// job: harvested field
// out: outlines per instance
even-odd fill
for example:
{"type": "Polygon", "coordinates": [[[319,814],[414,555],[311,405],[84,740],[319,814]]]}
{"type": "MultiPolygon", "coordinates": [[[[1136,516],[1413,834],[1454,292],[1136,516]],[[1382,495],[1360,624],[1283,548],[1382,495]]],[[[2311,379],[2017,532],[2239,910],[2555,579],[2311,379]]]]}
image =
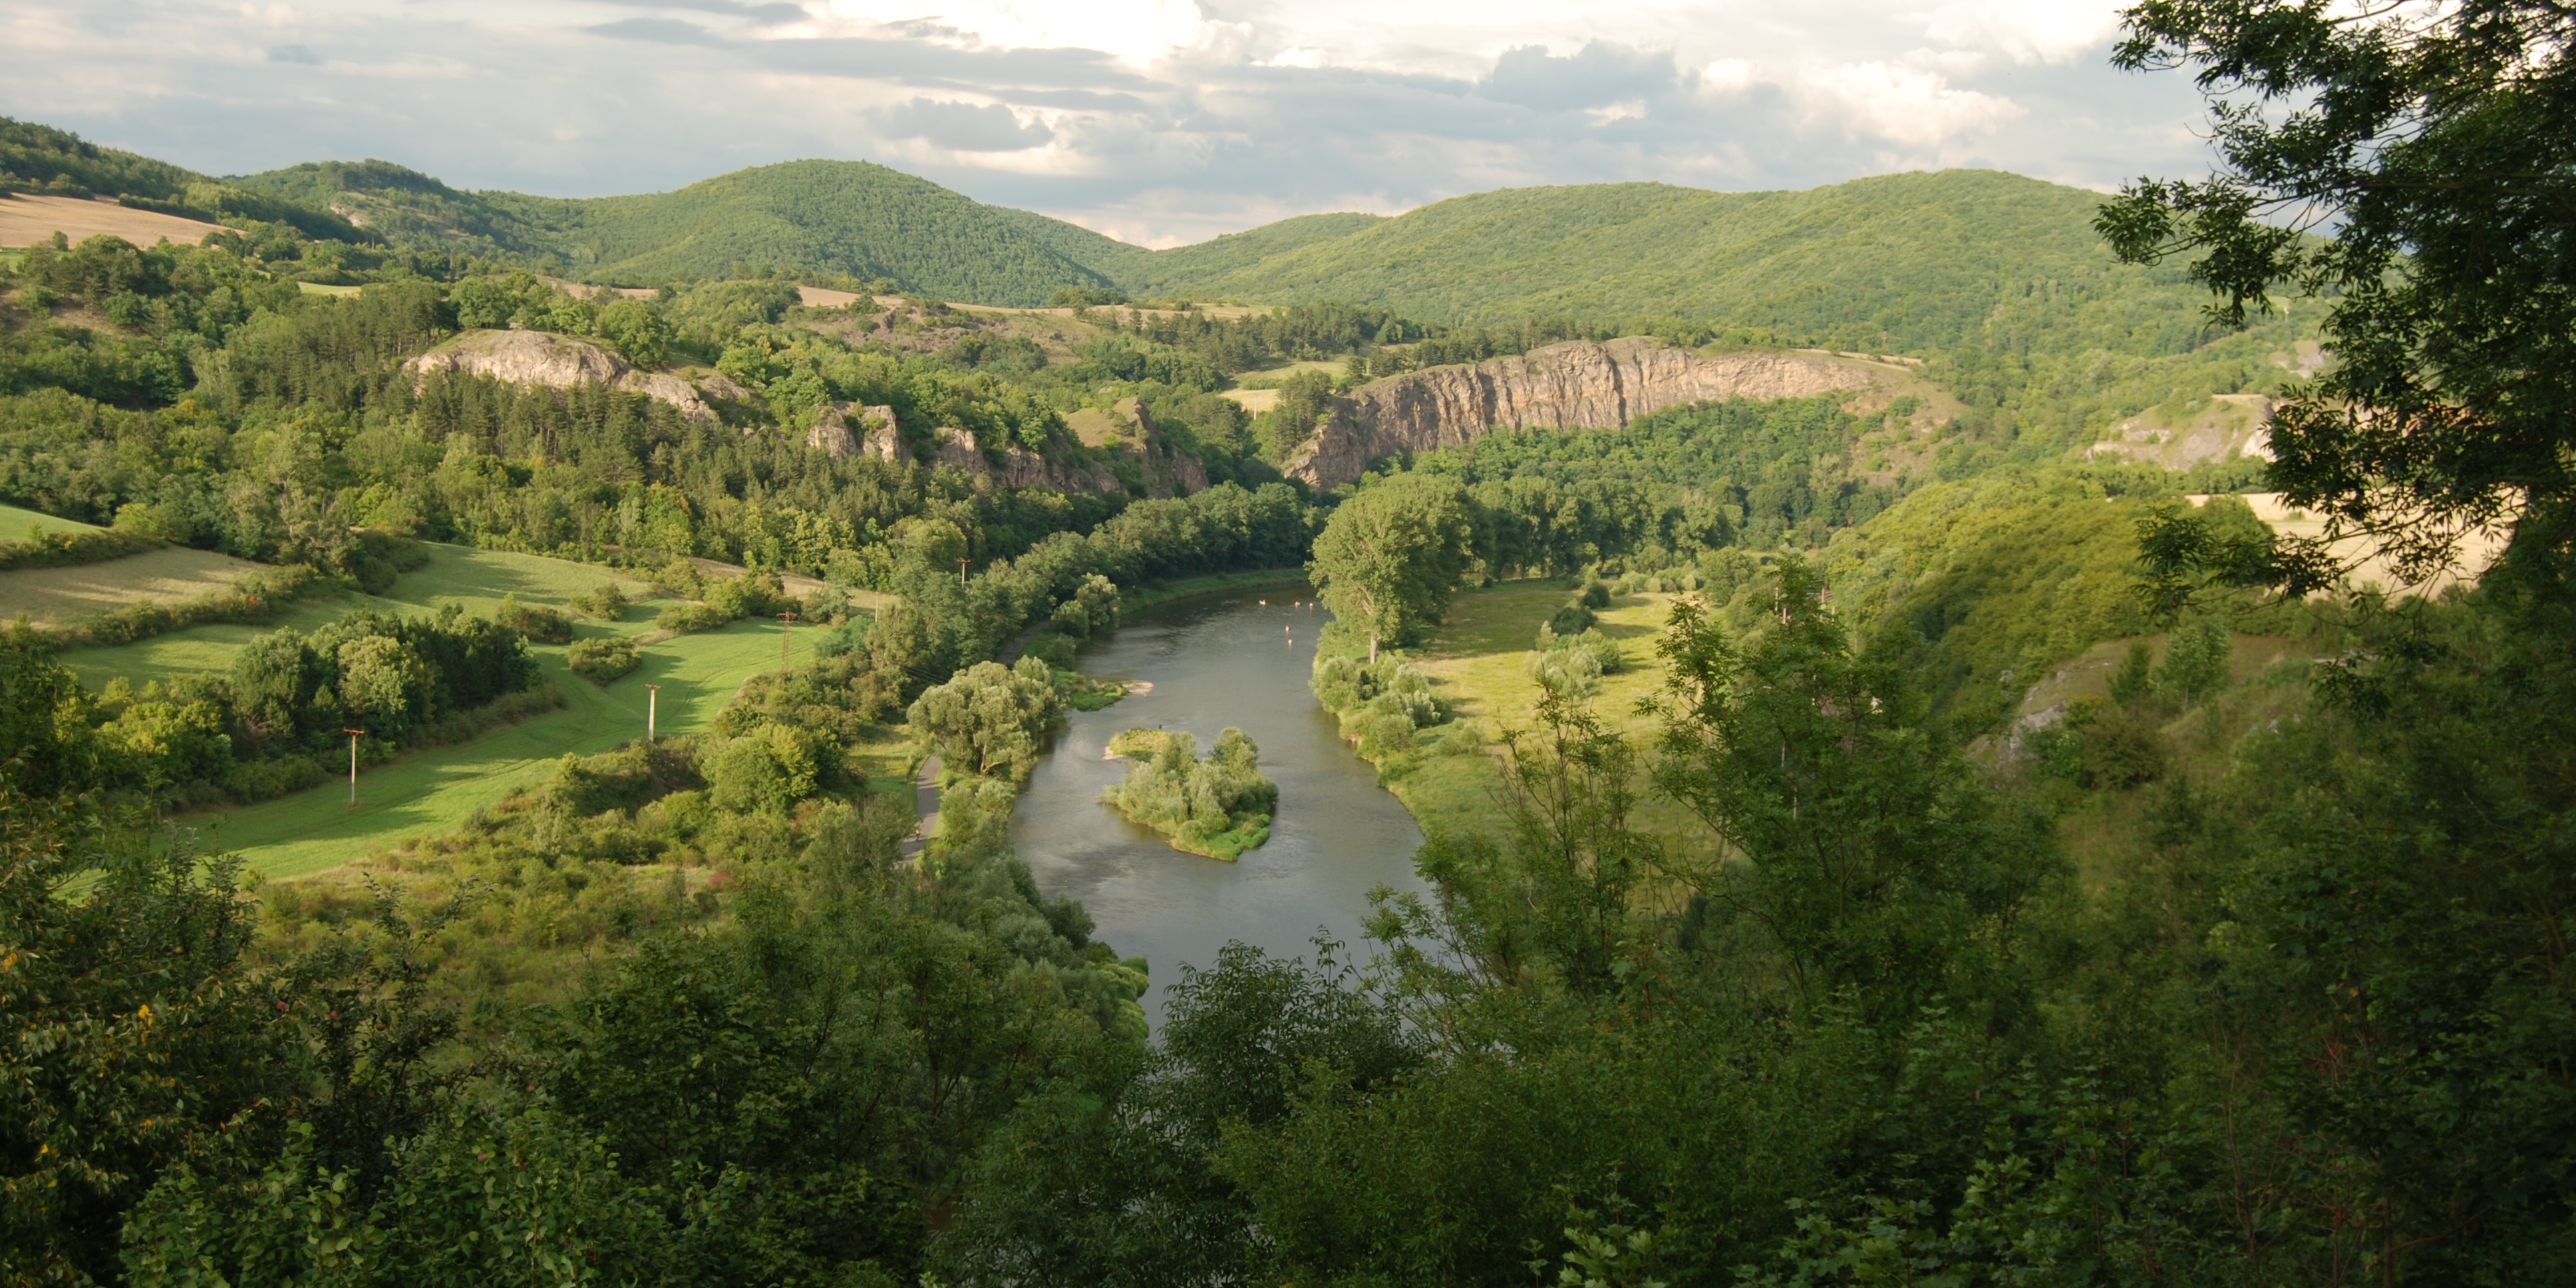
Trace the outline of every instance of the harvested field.
{"type": "MultiPolygon", "coordinates": [[[[2442,573],[2422,585],[2404,586],[2388,558],[2376,552],[2368,538],[2350,537],[2334,543],[2330,550],[2334,558],[2354,566],[2349,578],[2355,587],[2373,585],[2397,597],[2434,596],[2458,583],[2476,584],[2502,552],[2504,540],[2501,532],[2485,531],[2469,533],[2460,543],[2458,567],[2442,573]]],[[[2312,538],[2324,535],[2325,518],[2289,507],[2278,493],[2250,493],[2241,496],[2259,519],[2281,535],[2312,538]]],[[[2195,505],[2207,504],[2208,496],[2193,496],[2188,499],[2195,505]]]]}
{"type": "Polygon", "coordinates": [[[197,598],[262,569],[259,564],[212,552],[175,547],[103,562],[70,567],[20,569],[0,573],[0,621],[23,615],[36,625],[64,624],[143,601],[171,603],[197,598]]]}
{"type": "Polygon", "coordinates": [[[858,293],[807,286],[799,286],[799,302],[804,306],[828,308],[845,307],[860,298],[858,293]]]}
{"type": "Polygon", "coordinates": [[[24,247],[48,241],[57,230],[75,243],[95,234],[112,234],[144,247],[165,239],[194,245],[210,233],[222,230],[219,225],[120,206],[111,200],[0,193],[0,247],[24,247]]]}
{"type": "Polygon", "coordinates": [[[1277,404],[1280,390],[1273,389],[1232,389],[1220,391],[1218,395],[1235,401],[1247,411],[1256,415],[1269,410],[1277,404]]]}

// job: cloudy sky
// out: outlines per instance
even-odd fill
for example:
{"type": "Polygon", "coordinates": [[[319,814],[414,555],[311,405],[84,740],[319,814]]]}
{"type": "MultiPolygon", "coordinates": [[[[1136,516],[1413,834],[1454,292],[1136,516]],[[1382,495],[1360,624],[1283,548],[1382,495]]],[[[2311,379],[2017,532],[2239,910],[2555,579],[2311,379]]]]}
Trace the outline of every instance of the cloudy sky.
{"type": "Polygon", "coordinates": [[[1144,245],[1173,245],[1299,213],[1354,209],[1388,213],[1490,187],[1646,179],[1722,189],[1800,187],[1904,169],[1984,165],[2097,188],[2140,174],[2203,170],[2199,101],[2179,77],[2124,75],[2107,67],[2117,4],[2096,0],[1629,0],[1614,6],[1506,0],[348,0],[222,4],[177,0],[0,0],[0,110],[211,172],[237,174],[311,159],[384,157],[468,186],[576,196],[663,190],[746,165],[814,156],[878,160],[992,202],[1041,210],[1144,245]]]}

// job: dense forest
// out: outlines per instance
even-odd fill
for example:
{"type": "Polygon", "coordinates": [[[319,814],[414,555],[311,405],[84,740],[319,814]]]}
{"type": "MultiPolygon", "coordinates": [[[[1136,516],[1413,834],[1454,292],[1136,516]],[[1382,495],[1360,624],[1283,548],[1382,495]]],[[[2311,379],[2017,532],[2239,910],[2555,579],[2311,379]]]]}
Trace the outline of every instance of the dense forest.
{"type": "MultiPolygon", "coordinates": [[[[633,571],[717,618],[794,604],[826,630],[813,661],[747,681],[703,732],[562,760],[542,783],[393,854],[373,887],[260,879],[166,825],[175,782],[302,751],[360,715],[410,729],[527,691],[529,640],[565,633],[541,613],[377,619],[261,634],[229,673],[154,692],[87,692],[42,631],[0,635],[0,1277],[13,1284],[1664,1285],[2553,1284],[2576,1278],[2576,1016],[2564,921],[2576,888],[2576,483],[2569,476],[2563,16],[2533,5],[2442,12],[2402,31],[2264,0],[2131,11],[2122,64],[2195,67],[2228,121],[2208,183],[2141,182],[2104,203],[1998,175],[1903,176],[1788,197],[1555,189],[1250,234],[1208,261],[1240,277],[1275,254],[1320,281],[1354,241],[1444,267],[1433,243],[1547,257],[1513,300],[1347,289],[1239,317],[1073,296],[1059,324],[960,319],[936,301],[806,308],[792,273],[680,274],[647,299],[574,293],[527,269],[245,216],[201,246],[39,245],[8,264],[0,385],[0,500],[110,527],[97,553],[195,545],[357,587],[397,583],[425,541],[544,553],[633,571]],[[1283,959],[1240,944],[1180,972],[1149,1030],[1146,973],[1011,851],[1007,819],[1067,709],[1114,698],[1063,665],[1149,583],[1300,567],[1333,613],[1311,686],[1354,750],[1394,777],[1404,756],[1486,757],[1497,776],[1486,827],[1429,834],[1417,893],[1376,892],[1367,940],[1283,959]],[[1343,379],[1559,337],[1661,329],[1700,345],[1795,340],[1923,350],[1922,376],[1961,409],[1902,454],[1873,455],[1917,408],[1817,399],[1679,407],[1613,431],[1501,433],[1378,468],[1325,497],[1278,480],[1276,465],[1343,379]],[[1862,265],[1885,288],[1704,296],[1565,248],[1662,219],[1752,244],[1825,225],[1911,260],[1862,265]],[[1433,676],[1441,634],[1473,587],[1536,583],[1546,596],[1526,660],[1534,701],[1486,744],[1433,676]],[[2277,395],[2269,462],[2191,475],[2084,455],[2107,416],[2255,387],[2277,395]],[[463,330],[516,328],[684,374],[719,405],[705,415],[602,383],[558,390],[405,368],[463,330]],[[1121,406],[1143,409],[1213,480],[1187,496],[1010,485],[931,454],[932,435],[1106,469],[1121,406]],[[946,762],[939,835],[908,858],[909,794],[871,785],[861,749],[895,739],[946,762]],[[2494,565],[2436,594],[2354,582],[2357,539],[2423,585],[2482,527],[2506,539],[2494,565]],[[1996,235],[2059,258],[2054,296],[1958,244],[1981,203],[1996,235]],[[833,454],[811,431],[849,406],[893,408],[899,451],[833,454]],[[2260,484],[2319,527],[2284,536],[2214,485],[2260,484]],[[1614,639],[1600,616],[1644,591],[1671,597],[1652,635],[1614,639]],[[352,299],[298,286],[317,259],[375,278],[352,299]],[[1297,362],[1261,419],[1219,393],[1297,362]],[[2272,355],[2313,336],[2335,359],[2300,376],[2272,355]],[[1645,675],[1642,704],[1599,702],[1605,680],[1645,675]],[[692,556],[748,570],[713,588],[692,556]]],[[[1139,738],[1119,807],[1212,849],[1239,849],[1284,808],[1247,738],[1139,738]]],[[[197,194],[198,177],[13,124],[9,172],[41,187],[197,194]]],[[[512,255],[575,218],[485,196],[484,249],[512,255]]],[[[1069,264],[1080,239],[993,223],[1069,264]]]]}

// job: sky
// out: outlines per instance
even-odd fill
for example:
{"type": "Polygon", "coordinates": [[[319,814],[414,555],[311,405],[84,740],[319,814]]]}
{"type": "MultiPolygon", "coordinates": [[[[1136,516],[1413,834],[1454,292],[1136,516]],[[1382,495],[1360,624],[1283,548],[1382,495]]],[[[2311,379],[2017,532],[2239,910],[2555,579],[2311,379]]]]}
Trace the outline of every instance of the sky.
{"type": "Polygon", "coordinates": [[[812,157],[871,160],[926,177],[986,202],[1037,210],[1146,246],[1177,245],[1299,214],[1350,209],[1389,214],[1493,187],[1647,180],[1726,190],[1801,188],[1914,168],[1989,167],[2105,190],[2128,178],[2205,172],[2204,109],[2185,79],[2112,70],[2118,6],[2095,0],[1627,0],[1614,6],[1494,0],[349,0],[223,4],[178,0],[0,0],[0,111],[214,174],[241,174],[310,160],[384,158],[455,184],[571,197],[662,191],[745,166],[812,157]]]}

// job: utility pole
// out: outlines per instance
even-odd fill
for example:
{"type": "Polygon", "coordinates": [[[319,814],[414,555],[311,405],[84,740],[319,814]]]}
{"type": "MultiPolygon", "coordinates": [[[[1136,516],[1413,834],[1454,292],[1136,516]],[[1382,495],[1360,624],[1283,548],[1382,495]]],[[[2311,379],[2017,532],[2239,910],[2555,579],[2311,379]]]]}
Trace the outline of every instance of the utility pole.
{"type": "Polygon", "coordinates": [[[655,726],[657,714],[659,684],[645,684],[648,691],[648,727],[647,740],[650,745],[655,739],[655,726]]]}
{"type": "Polygon", "coordinates": [[[782,612],[780,616],[782,623],[782,673],[792,673],[792,661],[790,651],[790,642],[792,635],[792,623],[798,615],[791,610],[782,612]]]}
{"type": "Polygon", "coordinates": [[[349,785],[347,805],[354,808],[357,800],[358,739],[366,732],[362,729],[344,727],[343,732],[350,736],[349,785]]]}
{"type": "Polygon", "coordinates": [[[967,583],[967,570],[970,560],[966,558],[960,558],[958,561],[960,565],[960,583],[963,588],[967,583]]]}

